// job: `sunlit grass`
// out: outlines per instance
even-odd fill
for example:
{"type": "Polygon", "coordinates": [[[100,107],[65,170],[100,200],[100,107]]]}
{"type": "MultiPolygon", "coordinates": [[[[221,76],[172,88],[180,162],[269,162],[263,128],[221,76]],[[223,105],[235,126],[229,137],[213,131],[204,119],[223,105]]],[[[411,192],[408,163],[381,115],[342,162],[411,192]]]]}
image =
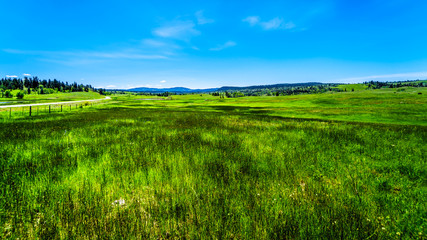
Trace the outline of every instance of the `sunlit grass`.
{"type": "Polygon", "coordinates": [[[114,99],[126,101],[129,107],[165,108],[169,110],[190,111],[226,112],[236,114],[251,114],[275,116],[287,118],[322,119],[344,121],[386,123],[420,125],[427,125],[427,115],[425,114],[427,102],[427,88],[400,88],[406,91],[398,91],[394,89],[366,90],[367,91],[301,95],[273,97],[272,96],[229,98],[223,99],[206,94],[202,95],[184,95],[172,96],[172,100],[165,100],[161,101],[157,100],[147,101],[140,96],[124,95],[119,95],[113,96],[114,99]]]}
{"type": "MultiPolygon", "coordinates": [[[[23,99],[17,99],[16,97],[10,98],[0,98],[0,102],[7,102],[7,104],[0,104],[2,105],[15,104],[19,103],[20,104],[43,103],[54,102],[70,101],[83,100],[88,100],[105,98],[105,97],[96,92],[71,92],[69,93],[63,93],[41,94],[33,93],[29,94],[25,94],[23,99]]],[[[16,96],[16,94],[20,90],[15,90],[11,92],[16,96]]]]}
{"type": "Polygon", "coordinates": [[[426,118],[425,93],[411,95],[410,91],[397,95],[392,92],[372,91],[365,95],[349,93],[257,98],[221,99],[207,95],[172,96],[172,100],[136,100],[142,96],[115,96],[114,102],[64,113],[41,114],[37,116],[7,119],[0,123],[0,166],[2,173],[0,207],[0,235],[4,238],[61,238],[65,239],[122,238],[142,238],[155,239],[170,238],[294,239],[302,238],[347,239],[421,239],[426,237],[426,149],[427,129],[422,120],[426,118]],[[408,102],[400,108],[387,109],[402,101],[408,102]],[[392,115],[392,111],[410,117],[392,115]],[[368,102],[383,102],[377,105],[368,102]]]}

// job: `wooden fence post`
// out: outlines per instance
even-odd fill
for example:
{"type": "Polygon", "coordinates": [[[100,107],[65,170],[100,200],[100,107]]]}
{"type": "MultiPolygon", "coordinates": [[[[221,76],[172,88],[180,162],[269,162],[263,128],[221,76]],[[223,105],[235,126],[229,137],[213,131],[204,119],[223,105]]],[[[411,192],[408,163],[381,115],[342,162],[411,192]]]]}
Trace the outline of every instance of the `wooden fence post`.
{"type": "Polygon", "coordinates": [[[49,105],[49,115],[51,112],[51,105],[49,105]]]}
{"type": "Polygon", "coordinates": [[[61,106],[61,113],[62,111],[62,104],[61,106]]]}
{"type": "Polygon", "coordinates": [[[31,116],[31,112],[32,108],[30,105],[29,110],[29,116],[31,116]]]}

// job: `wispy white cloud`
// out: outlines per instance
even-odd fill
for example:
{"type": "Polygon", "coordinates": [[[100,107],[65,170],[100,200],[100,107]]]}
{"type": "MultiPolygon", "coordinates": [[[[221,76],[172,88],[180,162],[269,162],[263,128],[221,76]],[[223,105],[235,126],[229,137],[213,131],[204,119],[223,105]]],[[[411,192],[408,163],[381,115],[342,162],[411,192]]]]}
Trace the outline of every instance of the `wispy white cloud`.
{"type": "Polygon", "coordinates": [[[62,61],[66,58],[65,60],[70,60],[69,58],[74,58],[82,61],[85,60],[120,59],[137,59],[141,60],[148,59],[166,59],[167,57],[162,55],[152,54],[142,54],[138,52],[133,50],[115,51],[111,52],[107,51],[103,52],[97,51],[39,51],[27,50],[7,49],[3,49],[3,52],[14,54],[33,55],[37,56],[41,56],[47,59],[62,61]]]}
{"type": "Polygon", "coordinates": [[[276,18],[271,19],[270,21],[264,22],[260,22],[260,24],[265,30],[280,29],[291,29],[295,27],[295,24],[291,22],[286,23],[281,19],[276,17],[276,18]]]}
{"type": "Polygon", "coordinates": [[[399,73],[393,74],[375,75],[360,77],[346,78],[337,80],[337,81],[346,82],[361,82],[373,80],[408,80],[419,79],[423,79],[427,78],[427,72],[412,72],[408,73],[399,73]]]}
{"type": "Polygon", "coordinates": [[[3,52],[14,54],[18,54],[35,55],[42,55],[50,52],[46,51],[38,51],[26,50],[10,49],[2,49],[3,52]]]}
{"type": "Polygon", "coordinates": [[[145,39],[141,41],[143,42],[143,44],[147,46],[154,47],[163,47],[168,45],[165,42],[153,39],[145,39]]]}
{"type": "Polygon", "coordinates": [[[104,88],[116,88],[116,85],[108,85],[104,88]]]}
{"type": "Polygon", "coordinates": [[[16,78],[19,76],[15,75],[6,75],[6,78],[16,78]]]}
{"type": "Polygon", "coordinates": [[[276,17],[276,18],[271,19],[270,21],[264,22],[260,22],[260,24],[264,29],[268,30],[272,29],[276,29],[280,27],[283,21],[283,20],[276,17]]]}
{"type": "Polygon", "coordinates": [[[195,29],[195,23],[192,21],[174,21],[168,23],[161,27],[157,28],[153,30],[153,34],[160,37],[166,38],[170,38],[182,40],[188,40],[192,37],[195,36],[200,35],[199,31],[195,29]]]}
{"type": "Polygon", "coordinates": [[[197,24],[201,25],[211,23],[215,22],[214,21],[213,19],[209,19],[205,17],[204,18],[203,12],[205,11],[201,10],[195,13],[195,15],[197,19],[197,24]]]}
{"type": "Polygon", "coordinates": [[[168,58],[166,56],[158,55],[149,55],[136,53],[126,52],[80,52],[81,56],[91,57],[100,58],[120,59],[164,59],[168,58]]]}
{"type": "Polygon", "coordinates": [[[182,48],[181,46],[176,43],[173,39],[167,39],[163,38],[159,39],[154,38],[152,39],[144,39],[141,41],[142,45],[140,47],[142,51],[142,49],[148,52],[151,52],[159,54],[157,55],[167,56],[169,57],[178,54],[179,50],[183,49],[182,48]]]}
{"type": "Polygon", "coordinates": [[[106,61],[105,59],[96,59],[90,58],[92,59],[82,58],[63,58],[61,59],[48,57],[44,57],[42,56],[41,58],[37,58],[38,61],[40,61],[57,64],[69,66],[88,65],[98,64],[103,63],[107,62],[106,61]]]}
{"type": "Polygon", "coordinates": [[[23,76],[31,76],[31,74],[24,73],[23,76]]]}
{"type": "Polygon", "coordinates": [[[252,26],[257,25],[255,24],[259,23],[260,19],[258,16],[249,16],[241,21],[246,22],[247,22],[252,26]]]}
{"type": "Polygon", "coordinates": [[[160,83],[165,83],[166,81],[167,80],[164,80],[160,81],[160,83]]]}
{"type": "Polygon", "coordinates": [[[147,47],[165,49],[180,49],[181,47],[171,41],[164,41],[156,39],[146,39],[142,40],[143,45],[147,47]]]}
{"type": "Polygon", "coordinates": [[[224,49],[227,48],[231,47],[236,46],[236,43],[232,41],[227,41],[227,42],[221,45],[218,45],[217,47],[209,49],[211,51],[219,51],[224,49]]]}
{"type": "Polygon", "coordinates": [[[260,26],[265,30],[285,29],[292,29],[296,27],[296,25],[292,22],[286,22],[281,18],[277,17],[272,19],[268,21],[261,21],[259,16],[250,16],[242,20],[244,22],[248,22],[250,26],[260,26]]]}

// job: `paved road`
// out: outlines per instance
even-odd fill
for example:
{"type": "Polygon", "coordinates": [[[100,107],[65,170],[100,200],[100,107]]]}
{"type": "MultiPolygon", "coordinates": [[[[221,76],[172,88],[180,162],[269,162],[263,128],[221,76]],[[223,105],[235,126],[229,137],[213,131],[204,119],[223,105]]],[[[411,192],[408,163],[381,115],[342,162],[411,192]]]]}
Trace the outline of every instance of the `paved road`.
{"type": "Polygon", "coordinates": [[[112,99],[109,97],[105,97],[107,98],[101,99],[87,100],[71,101],[57,102],[43,103],[29,104],[11,105],[6,105],[0,106],[0,108],[9,108],[24,107],[35,106],[52,105],[70,104],[82,102],[89,102],[105,100],[112,99]]]}

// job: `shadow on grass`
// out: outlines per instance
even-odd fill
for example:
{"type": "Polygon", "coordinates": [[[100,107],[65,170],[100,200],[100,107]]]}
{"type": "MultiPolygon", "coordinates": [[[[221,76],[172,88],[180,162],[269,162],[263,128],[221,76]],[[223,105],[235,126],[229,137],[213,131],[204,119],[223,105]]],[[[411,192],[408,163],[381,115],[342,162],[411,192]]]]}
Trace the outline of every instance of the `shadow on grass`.
{"type": "MultiPolygon", "coordinates": [[[[111,106],[111,105],[101,108],[86,109],[82,111],[77,111],[66,113],[57,113],[45,114],[36,116],[19,118],[1,123],[3,129],[7,129],[11,131],[0,131],[0,139],[27,138],[37,137],[36,131],[32,131],[25,133],[20,132],[19,129],[25,129],[32,128],[39,129],[49,128],[53,130],[58,129],[68,129],[83,128],[94,123],[100,123],[110,119],[125,119],[143,116],[149,114],[166,114],[160,118],[169,118],[174,117],[167,114],[176,113],[189,113],[193,114],[198,113],[205,115],[210,114],[217,116],[226,116],[230,115],[239,116],[250,119],[265,121],[307,122],[341,123],[359,126],[366,126],[383,129],[397,130],[410,133],[415,130],[420,131],[427,132],[427,126],[411,125],[406,125],[387,123],[363,122],[314,118],[292,117],[288,117],[271,115],[279,112],[270,109],[266,109],[262,107],[230,106],[215,105],[207,106],[193,106],[177,107],[173,108],[154,105],[122,105],[118,103],[111,106]]],[[[189,116],[182,116],[184,119],[189,116]]],[[[155,118],[159,116],[152,115],[155,118]]],[[[192,123],[197,125],[197,122],[192,123]]],[[[191,127],[190,125],[185,127],[191,127]]]]}

